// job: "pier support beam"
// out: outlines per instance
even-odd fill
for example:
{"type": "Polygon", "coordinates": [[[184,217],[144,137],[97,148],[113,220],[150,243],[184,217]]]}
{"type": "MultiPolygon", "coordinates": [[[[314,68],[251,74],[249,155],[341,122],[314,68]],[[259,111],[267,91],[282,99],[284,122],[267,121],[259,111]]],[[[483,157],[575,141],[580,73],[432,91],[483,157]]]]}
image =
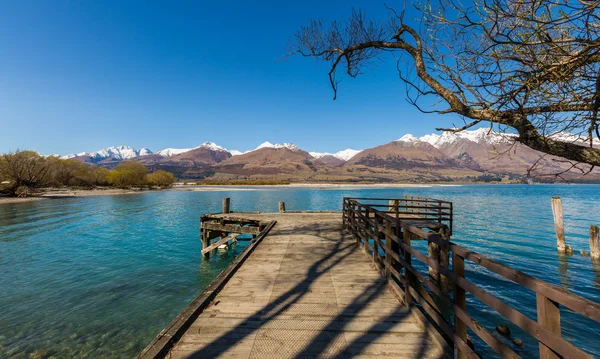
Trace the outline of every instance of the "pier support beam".
{"type": "Polygon", "coordinates": [[[599,232],[599,227],[597,226],[592,225],[591,227],[590,225],[590,255],[592,259],[600,259],[600,253],[599,232]]]}
{"type": "Polygon", "coordinates": [[[279,212],[281,213],[285,213],[285,202],[279,202],[278,208],[279,206],[279,212]]]}
{"type": "Polygon", "coordinates": [[[228,197],[222,199],[222,213],[230,213],[230,198],[228,197]]]}
{"type": "Polygon", "coordinates": [[[565,243],[564,223],[563,216],[562,206],[562,202],[560,197],[554,196],[552,199],[552,208],[556,233],[557,244],[557,248],[559,252],[567,252],[567,247],[565,243]]]}

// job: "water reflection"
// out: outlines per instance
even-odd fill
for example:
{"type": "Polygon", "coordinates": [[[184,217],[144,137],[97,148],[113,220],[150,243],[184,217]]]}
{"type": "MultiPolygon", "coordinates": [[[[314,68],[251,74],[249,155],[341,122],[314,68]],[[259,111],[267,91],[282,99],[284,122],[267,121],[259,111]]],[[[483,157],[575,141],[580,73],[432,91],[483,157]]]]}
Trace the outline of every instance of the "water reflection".
{"type": "Polygon", "coordinates": [[[570,287],[570,280],[568,270],[569,272],[569,258],[573,254],[558,253],[557,260],[558,258],[558,274],[559,272],[561,286],[567,289],[570,287]]]}

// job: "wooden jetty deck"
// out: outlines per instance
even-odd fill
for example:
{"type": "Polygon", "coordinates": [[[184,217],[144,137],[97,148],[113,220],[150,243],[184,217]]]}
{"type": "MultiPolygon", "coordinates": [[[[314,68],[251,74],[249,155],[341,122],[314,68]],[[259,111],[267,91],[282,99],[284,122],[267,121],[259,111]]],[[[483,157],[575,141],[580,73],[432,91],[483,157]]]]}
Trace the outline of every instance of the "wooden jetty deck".
{"type": "Polygon", "coordinates": [[[276,214],[243,214],[247,219],[274,220],[278,222],[212,301],[194,321],[178,342],[174,344],[167,358],[334,358],[355,357],[438,358],[442,356],[442,349],[430,336],[411,311],[401,304],[368,258],[356,244],[354,238],[342,230],[342,218],[340,213],[276,214]]]}
{"type": "Polygon", "coordinates": [[[590,353],[574,345],[561,334],[561,308],[566,307],[573,313],[600,323],[600,305],[499,263],[450,241],[452,230],[452,206],[448,202],[413,197],[401,199],[344,199],[341,213],[267,213],[263,214],[231,213],[202,216],[204,248],[211,248],[211,239],[217,244],[241,239],[234,234],[253,235],[251,242],[227,268],[139,355],[139,359],[162,358],[361,358],[383,357],[406,358],[481,358],[467,335],[467,329],[480,340],[477,345],[486,345],[503,358],[520,358],[517,349],[477,322],[467,310],[467,296],[472,296],[485,305],[485,311],[495,311],[538,342],[540,358],[592,358],[596,353],[590,353]],[[537,318],[530,318],[465,277],[465,261],[490,273],[496,282],[501,277],[535,293],[537,318]],[[416,240],[427,241],[427,255],[410,244],[416,240]],[[424,263],[419,270],[413,260],[424,263]]]}

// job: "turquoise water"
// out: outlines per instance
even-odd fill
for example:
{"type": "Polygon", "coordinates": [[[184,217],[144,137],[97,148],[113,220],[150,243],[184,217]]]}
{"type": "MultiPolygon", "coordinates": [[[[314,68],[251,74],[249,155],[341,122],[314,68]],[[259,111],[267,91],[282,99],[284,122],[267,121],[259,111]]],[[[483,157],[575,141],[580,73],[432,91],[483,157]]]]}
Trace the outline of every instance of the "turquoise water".
{"type": "MultiPolygon", "coordinates": [[[[578,254],[565,258],[556,253],[550,205],[550,196],[559,195],[563,200],[568,244],[575,248],[588,250],[589,224],[600,224],[600,186],[569,185],[559,186],[542,185],[530,186],[479,185],[472,186],[390,189],[325,190],[313,189],[266,189],[247,191],[198,192],[166,191],[132,195],[63,199],[15,204],[0,204],[0,358],[121,358],[133,357],[201,291],[243,249],[241,244],[206,261],[200,256],[199,217],[203,213],[220,211],[221,197],[231,197],[233,211],[277,211],[277,201],[285,201],[287,209],[339,210],[343,196],[397,197],[406,194],[430,196],[454,202],[455,218],[454,241],[499,261],[600,303],[600,264],[578,254]]],[[[467,276],[535,320],[535,296],[495,276],[483,282],[483,270],[467,265],[467,276]]],[[[600,324],[563,311],[563,335],[596,356],[600,355],[600,324]]],[[[538,347],[517,328],[511,326],[514,335],[525,340],[525,348],[515,348],[522,357],[537,357],[538,347]]],[[[477,317],[488,329],[505,322],[496,313],[487,311],[477,317]]],[[[472,314],[483,305],[469,296],[468,311],[472,314]]],[[[487,352],[476,342],[476,349],[487,357],[487,352]]]]}

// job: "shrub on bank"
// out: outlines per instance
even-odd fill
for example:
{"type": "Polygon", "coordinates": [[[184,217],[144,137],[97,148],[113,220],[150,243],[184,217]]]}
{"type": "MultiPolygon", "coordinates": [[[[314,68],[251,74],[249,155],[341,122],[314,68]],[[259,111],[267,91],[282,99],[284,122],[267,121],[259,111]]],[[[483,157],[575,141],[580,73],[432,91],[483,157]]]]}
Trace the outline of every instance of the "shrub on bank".
{"type": "Polygon", "coordinates": [[[147,180],[146,176],[149,170],[144,165],[136,162],[128,161],[121,163],[115,167],[116,168],[108,173],[108,183],[113,186],[119,188],[130,188],[136,186],[144,186],[147,184],[147,180]]]}
{"type": "Polygon", "coordinates": [[[147,179],[148,185],[163,188],[167,188],[172,186],[175,181],[175,177],[172,173],[162,170],[158,170],[153,173],[147,175],[147,179]]]}

